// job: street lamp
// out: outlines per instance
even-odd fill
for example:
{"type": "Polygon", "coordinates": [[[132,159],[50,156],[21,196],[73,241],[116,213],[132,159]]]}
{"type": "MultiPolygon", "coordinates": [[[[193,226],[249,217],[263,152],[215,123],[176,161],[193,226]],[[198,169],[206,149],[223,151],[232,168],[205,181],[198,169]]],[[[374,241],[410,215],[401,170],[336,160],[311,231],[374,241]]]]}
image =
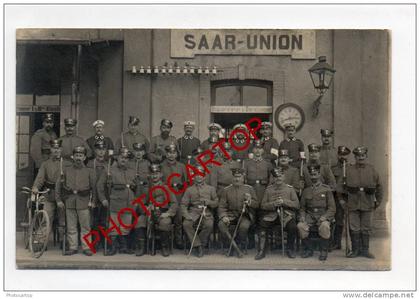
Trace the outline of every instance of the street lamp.
{"type": "Polygon", "coordinates": [[[313,116],[315,119],[318,115],[322,97],[329,88],[332,82],[336,70],[332,68],[333,67],[326,62],[326,56],[320,56],[318,62],[307,71],[309,71],[314,88],[318,91],[319,97],[315,101],[313,105],[313,116]]]}

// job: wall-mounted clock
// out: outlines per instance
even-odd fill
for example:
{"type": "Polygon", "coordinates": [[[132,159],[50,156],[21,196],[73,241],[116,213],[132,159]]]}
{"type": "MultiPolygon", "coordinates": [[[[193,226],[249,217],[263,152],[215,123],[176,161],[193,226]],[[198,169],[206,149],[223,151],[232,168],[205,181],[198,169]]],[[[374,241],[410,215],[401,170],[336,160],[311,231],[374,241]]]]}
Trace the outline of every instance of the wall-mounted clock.
{"type": "Polygon", "coordinates": [[[286,103],[281,105],[276,109],[275,114],[275,122],[277,126],[280,130],[285,131],[284,126],[287,123],[291,123],[295,125],[297,131],[298,131],[302,128],[305,121],[305,115],[303,109],[299,106],[293,103],[286,103]]]}

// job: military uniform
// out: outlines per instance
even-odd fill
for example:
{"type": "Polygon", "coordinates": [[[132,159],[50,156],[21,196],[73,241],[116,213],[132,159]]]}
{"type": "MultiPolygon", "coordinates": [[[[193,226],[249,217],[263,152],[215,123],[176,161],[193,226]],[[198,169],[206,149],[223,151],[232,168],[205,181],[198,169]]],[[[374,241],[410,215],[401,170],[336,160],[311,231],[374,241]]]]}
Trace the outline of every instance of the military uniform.
{"type": "Polygon", "coordinates": [[[272,128],[273,126],[271,122],[262,122],[260,131],[262,135],[260,139],[263,145],[264,152],[263,157],[265,159],[271,162],[274,166],[278,157],[278,151],[279,145],[278,140],[271,136],[272,134],[272,128]]]}
{"type": "Polygon", "coordinates": [[[329,186],[333,192],[336,188],[336,181],[334,176],[331,170],[330,166],[323,164],[319,164],[319,162],[317,161],[308,161],[308,162],[303,169],[304,178],[305,184],[305,188],[310,186],[312,185],[309,173],[308,168],[309,167],[313,165],[320,165],[321,181],[323,183],[329,186]]]}
{"type": "Polygon", "coordinates": [[[215,123],[210,123],[208,126],[209,132],[210,130],[210,135],[208,139],[205,140],[201,143],[200,148],[204,151],[212,148],[213,145],[219,141],[220,135],[222,128],[219,124],[215,123]],[[211,133],[212,129],[214,133],[213,134],[211,133]]]}
{"type": "Polygon", "coordinates": [[[264,159],[261,157],[259,158],[255,158],[246,160],[244,166],[246,174],[246,183],[250,185],[255,189],[259,203],[261,201],[270,179],[270,174],[273,167],[269,161],[264,159]]]}
{"type": "Polygon", "coordinates": [[[321,129],[320,131],[322,138],[322,145],[320,149],[320,163],[323,164],[329,165],[331,167],[337,164],[338,160],[337,149],[330,145],[331,139],[334,133],[332,130],[326,129],[321,129]]]}
{"type": "MultiPolygon", "coordinates": [[[[200,140],[196,137],[189,135],[186,134],[182,137],[177,139],[177,146],[180,152],[180,156],[179,159],[181,163],[185,164],[189,163],[193,156],[194,150],[195,152],[200,145],[200,140]]],[[[191,133],[194,128],[195,124],[195,123],[191,121],[188,121],[184,122],[184,129],[191,128],[191,133]]]]}
{"type": "Polygon", "coordinates": [[[123,132],[118,139],[117,139],[115,148],[118,153],[121,147],[126,147],[130,149],[132,149],[134,143],[138,143],[145,144],[146,150],[146,154],[149,153],[150,143],[146,136],[145,136],[139,132],[134,133],[134,134],[130,132],[123,132]]]}
{"type": "MultiPolygon", "coordinates": [[[[30,155],[33,160],[35,164],[35,168],[39,168],[42,162],[49,159],[50,149],[50,141],[57,139],[57,135],[52,129],[48,131],[44,128],[41,129],[37,130],[31,138],[30,147],[30,155]]],[[[53,117],[52,114],[46,114],[43,118],[44,121],[53,121],[53,117]]]]}
{"type": "Polygon", "coordinates": [[[223,189],[231,184],[232,184],[233,178],[232,169],[239,168],[240,168],[240,163],[236,161],[230,160],[224,160],[226,161],[221,161],[222,165],[220,166],[216,166],[211,169],[210,178],[210,184],[214,187],[215,187],[217,191],[217,195],[220,197],[221,193],[223,189]]]}
{"type": "MultiPolygon", "coordinates": [[[[219,221],[218,225],[220,232],[231,240],[232,238],[229,231],[229,225],[237,225],[241,213],[248,195],[250,201],[246,203],[245,210],[238,228],[238,235],[239,241],[243,250],[247,250],[247,237],[250,226],[255,220],[255,211],[260,206],[254,189],[250,185],[242,184],[237,185],[233,184],[227,187],[222,191],[218,209],[218,213],[219,221]],[[229,220],[228,224],[224,222],[224,218],[229,220]]],[[[245,172],[242,170],[233,170],[233,174],[241,176],[245,172]],[[238,171],[238,175],[234,173],[238,171]]],[[[237,250],[239,254],[241,250],[237,250]]]]}
{"type": "MultiPolygon", "coordinates": [[[[281,210],[279,205],[276,204],[277,200],[282,199],[283,215],[281,215],[283,219],[283,226],[285,231],[287,231],[287,242],[288,256],[292,258],[294,257],[294,249],[296,237],[296,228],[295,211],[299,209],[299,200],[293,187],[284,183],[284,180],[283,183],[279,185],[275,183],[267,187],[260,205],[260,211],[259,224],[261,229],[260,234],[260,239],[258,252],[256,259],[258,259],[258,253],[262,259],[265,255],[266,239],[267,230],[275,225],[281,224],[279,214],[281,210]]],[[[272,173],[276,176],[281,175],[282,171],[279,169],[274,169],[272,173]]]]}
{"type": "Polygon", "coordinates": [[[86,141],[86,142],[91,150],[92,154],[92,155],[90,158],[89,156],[90,160],[94,158],[96,156],[94,151],[95,147],[95,145],[98,141],[102,141],[104,143],[104,147],[108,152],[108,150],[112,150],[114,149],[114,145],[112,139],[108,137],[101,135],[96,135],[89,137],[86,141]]]}
{"type": "Polygon", "coordinates": [[[281,142],[279,146],[279,150],[283,150],[284,149],[288,150],[289,156],[291,160],[290,165],[294,167],[299,168],[300,166],[300,162],[302,153],[305,151],[303,142],[295,137],[291,139],[287,138],[282,141],[281,142]]]}
{"type": "MultiPolygon", "coordinates": [[[[300,221],[297,226],[305,251],[303,257],[308,257],[312,255],[312,249],[307,239],[309,235],[311,226],[316,226],[320,237],[321,237],[320,252],[321,250],[320,260],[324,260],[327,258],[328,250],[328,241],[331,233],[330,224],[334,218],[336,208],[334,199],[331,188],[319,180],[311,186],[306,188],[303,190],[300,204],[300,221]]],[[[310,165],[310,171],[315,171],[314,169],[319,172],[319,165],[310,165]]]]}
{"type": "Polygon", "coordinates": [[[167,138],[163,139],[161,135],[159,135],[151,138],[151,142],[149,158],[152,163],[160,163],[164,160],[165,156],[165,147],[171,144],[177,143],[176,142],[176,137],[175,137],[171,135],[167,138]]]}
{"type": "MultiPolygon", "coordinates": [[[[356,160],[356,165],[349,165],[347,169],[346,179],[347,183],[344,189],[337,192],[347,194],[347,207],[349,211],[349,219],[350,233],[352,244],[352,258],[360,254],[367,257],[373,257],[369,252],[369,240],[372,224],[373,212],[380,204],[382,200],[382,188],[378,174],[373,166],[369,164],[359,164],[356,160]]],[[[352,152],[356,155],[367,154],[367,148],[363,147],[356,147],[352,152]]],[[[340,187],[343,186],[340,182],[340,187]]]]}
{"type": "MultiPolygon", "coordinates": [[[[181,203],[182,214],[184,218],[183,225],[184,230],[191,243],[194,236],[195,230],[193,226],[197,224],[203,211],[202,204],[214,209],[218,207],[218,199],[215,188],[204,183],[199,185],[195,184],[188,188],[184,194],[181,203]]],[[[213,228],[214,220],[211,209],[206,209],[205,214],[202,220],[200,227],[201,230],[194,242],[193,247],[199,247],[201,248],[206,245],[213,228]]]]}
{"type": "MultiPolygon", "coordinates": [[[[67,167],[63,169],[63,179],[58,178],[56,182],[56,192],[55,194],[57,203],[60,202],[64,202],[66,209],[67,233],[67,237],[70,251],[77,252],[78,242],[78,222],[80,225],[80,230],[81,236],[87,235],[90,231],[90,218],[89,205],[96,200],[96,179],[95,174],[92,169],[85,167],[84,163],[78,164],[75,161],[72,166],[67,167]]],[[[83,147],[75,147],[73,153],[86,153],[86,149],[83,147]]],[[[82,247],[84,251],[88,251],[89,248],[86,242],[82,242],[82,247]]]]}

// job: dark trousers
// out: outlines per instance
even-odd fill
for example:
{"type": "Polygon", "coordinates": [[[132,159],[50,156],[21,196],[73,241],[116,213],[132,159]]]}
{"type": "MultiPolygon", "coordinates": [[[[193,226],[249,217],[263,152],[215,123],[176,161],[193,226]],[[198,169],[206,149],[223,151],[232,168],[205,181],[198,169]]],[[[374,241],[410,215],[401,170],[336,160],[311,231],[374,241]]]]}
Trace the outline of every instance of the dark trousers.
{"type": "MultiPolygon", "coordinates": [[[[213,229],[213,227],[214,221],[212,217],[203,217],[202,221],[200,225],[200,229],[194,242],[193,247],[202,246],[206,246],[210,235],[213,229]]],[[[198,226],[199,219],[199,217],[195,222],[191,220],[184,219],[183,224],[183,228],[189,239],[191,243],[192,242],[195,232],[197,224],[198,226]]]]}
{"type": "MultiPolygon", "coordinates": [[[[297,232],[297,228],[295,219],[294,218],[290,220],[284,225],[284,231],[288,232],[287,233],[287,245],[289,249],[294,249],[294,245],[296,240],[297,232]]],[[[259,220],[260,229],[266,231],[272,228],[273,232],[277,232],[281,233],[281,227],[279,218],[278,218],[274,221],[268,221],[261,219],[259,220]]]]}

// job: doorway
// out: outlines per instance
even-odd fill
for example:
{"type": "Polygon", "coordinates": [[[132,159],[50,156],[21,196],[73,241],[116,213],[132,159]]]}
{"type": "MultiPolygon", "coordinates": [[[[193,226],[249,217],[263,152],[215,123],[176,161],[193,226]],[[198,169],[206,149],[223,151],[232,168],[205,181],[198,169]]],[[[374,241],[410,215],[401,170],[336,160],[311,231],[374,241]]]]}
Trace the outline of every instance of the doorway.
{"type": "MultiPolygon", "coordinates": [[[[213,122],[220,124],[226,131],[226,136],[228,136],[232,130],[233,126],[240,123],[245,124],[249,120],[254,117],[259,118],[262,122],[266,121],[270,121],[271,114],[265,113],[213,113],[211,118],[213,122]]],[[[257,136],[261,138],[258,131],[257,136]]],[[[255,125],[251,124],[251,127],[255,127],[255,125]]]]}

